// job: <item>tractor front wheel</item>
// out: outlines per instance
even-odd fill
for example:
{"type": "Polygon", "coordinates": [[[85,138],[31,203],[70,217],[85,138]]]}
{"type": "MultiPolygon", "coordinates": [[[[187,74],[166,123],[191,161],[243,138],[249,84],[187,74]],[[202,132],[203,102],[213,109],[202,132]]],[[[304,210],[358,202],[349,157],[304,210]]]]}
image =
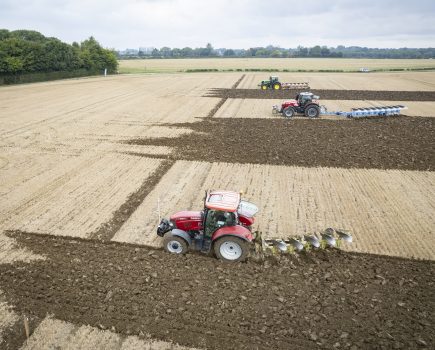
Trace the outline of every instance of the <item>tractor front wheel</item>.
{"type": "Polygon", "coordinates": [[[287,107],[287,108],[283,110],[283,112],[284,116],[288,118],[292,118],[294,116],[295,112],[295,110],[291,107],[287,107]]]}
{"type": "Polygon", "coordinates": [[[268,86],[266,85],[261,85],[261,89],[263,90],[267,90],[268,88],[268,86]]]}
{"type": "Polygon", "coordinates": [[[188,246],[186,241],[182,238],[177,236],[172,235],[171,233],[167,233],[164,237],[164,241],[163,243],[165,251],[166,251],[172,254],[186,254],[188,250],[188,246]]]}
{"type": "Polygon", "coordinates": [[[224,236],[216,241],[214,244],[214,251],[218,259],[219,259],[231,262],[237,262],[246,260],[248,255],[249,251],[247,244],[247,242],[239,238],[232,236],[224,236]]]}

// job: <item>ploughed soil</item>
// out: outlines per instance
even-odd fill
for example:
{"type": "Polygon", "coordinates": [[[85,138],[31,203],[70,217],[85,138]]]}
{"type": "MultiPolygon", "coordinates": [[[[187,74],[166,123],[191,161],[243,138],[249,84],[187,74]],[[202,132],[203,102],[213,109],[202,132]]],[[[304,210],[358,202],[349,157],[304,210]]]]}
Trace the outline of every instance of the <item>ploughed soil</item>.
{"type": "MultiPolygon", "coordinates": [[[[323,100],[374,100],[397,101],[435,101],[435,91],[383,91],[361,90],[344,90],[314,89],[307,89],[310,91],[321,98],[323,100]]],[[[214,88],[209,90],[205,97],[235,98],[269,99],[291,99],[295,98],[296,94],[303,91],[308,91],[306,89],[302,90],[293,89],[291,90],[266,90],[266,91],[258,89],[236,89],[214,88]]]]}
{"type": "MultiPolygon", "coordinates": [[[[250,261],[237,264],[227,264],[206,256],[191,254],[179,257],[148,247],[20,232],[6,233],[17,240],[20,245],[48,258],[44,261],[0,265],[0,285],[9,303],[19,312],[41,319],[51,313],[55,318],[78,324],[85,324],[118,332],[122,335],[149,335],[160,340],[171,341],[187,346],[212,349],[408,349],[433,348],[435,341],[433,330],[435,326],[435,262],[345,252],[337,250],[311,252],[307,255],[271,257],[261,262],[250,261]]],[[[10,343],[7,338],[3,348],[7,348],[10,343]]]]}
{"type": "Polygon", "coordinates": [[[177,148],[171,157],[175,159],[196,160],[214,162],[251,163],[315,167],[319,166],[328,167],[427,170],[435,170],[435,135],[434,130],[435,118],[428,118],[399,116],[348,120],[297,119],[223,118],[206,118],[197,123],[179,124],[171,124],[171,126],[194,129],[195,134],[184,134],[176,138],[137,139],[127,141],[132,144],[171,146],[177,148]]]}

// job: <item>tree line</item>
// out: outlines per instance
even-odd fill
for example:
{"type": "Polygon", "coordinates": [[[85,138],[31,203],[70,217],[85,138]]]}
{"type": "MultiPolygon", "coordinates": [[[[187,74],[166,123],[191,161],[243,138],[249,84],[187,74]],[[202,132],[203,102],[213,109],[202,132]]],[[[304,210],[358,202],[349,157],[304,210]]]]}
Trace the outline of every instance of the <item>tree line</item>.
{"type": "Polygon", "coordinates": [[[112,50],[104,49],[92,36],[88,39],[79,43],[75,42],[70,45],[59,40],[53,37],[46,37],[37,31],[27,30],[20,30],[10,31],[6,29],[0,29],[0,75],[18,75],[28,73],[73,72],[71,71],[84,70],[96,73],[97,71],[101,72],[107,68],[108,73],[117,72],[118,63],[115,52],[112,50]]]}
{"type": "Polygon", "coordinates": [[[330,47],[317,45],[312,47],[306,47],[300,46],[296,48],[290,48],[286,49],[271,45],[266,47],[257,47],[246,49],[224,49],[226,48],[214,49],[209,42],[206,47],[194,48],[187,47],[181,48],[177,48],[163,47],[159,49],[155,48],[151,50],[131,49],[116,52],[119,59],[138,58],[186,58],[209,57],[273,57],[277,58],[300,57],[320,57],[329,58],[333,57],[342,58],[373,58],[412,59],[435,58],[435,48],[410,48],[388,49],[361,47],[356,46],[346,47],[341,45],[336,47],[330,47]]]}

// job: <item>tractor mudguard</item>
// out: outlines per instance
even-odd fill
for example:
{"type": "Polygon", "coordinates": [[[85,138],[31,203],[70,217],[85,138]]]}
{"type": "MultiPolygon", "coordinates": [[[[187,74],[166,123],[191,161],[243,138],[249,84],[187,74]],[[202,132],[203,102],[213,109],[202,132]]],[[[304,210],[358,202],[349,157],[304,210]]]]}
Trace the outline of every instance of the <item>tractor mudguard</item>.
{"type": "Polygon", "coordinates": [[[191,246],[192,242],[192,240],[189,234],[185,231],[178,229],[172,229],[170,232],[171,235],[180,237],[182,238],[187,242],[188,246],[191,246]]]}
{"type": "Polygon", "coordinates": [[[238,225],[234,226],[226,226],[219,229],[214,232],[212,237],[212,241],[214,241],[223,236],[234,236],[242,239],[246,241],[251,242],[254,238],[250,230],[242,226],[238,225]]]}

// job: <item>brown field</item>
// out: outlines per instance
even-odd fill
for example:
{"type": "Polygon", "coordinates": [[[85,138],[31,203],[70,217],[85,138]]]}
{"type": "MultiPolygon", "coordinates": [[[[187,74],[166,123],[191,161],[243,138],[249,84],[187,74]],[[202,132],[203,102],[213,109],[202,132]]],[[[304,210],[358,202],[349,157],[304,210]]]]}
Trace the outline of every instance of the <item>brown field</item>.
{"type": "Polygon", "coordinates": [[[274,58],[230,58],[220,59],[213,58],[209,59],[166,59],[126,60],[121,60],[119,70],[121,73],[158,72],[177,72],[184,71],[188,69],[218,69],[223,70],[234,69],[274,69],[281,70],[285,69],[292,70],[326,70],[342,70],[357,71],[362,67],[373,69],[409,68],[430,67],[435,68],[435,64],[432,60],[406,59],[341,59],[307,58],[286,59],[274,58]]]}
{"type": "MultiPolygon", "coordinates": [[[[308,330],[318,329],[308,321],[317,307],[335,322],[324,323],[326,338],[317,342],[331,349],[338,331],[330,324],[340,323],[340,315],[348,310],[334,293],[350,280],[346,296],[364,315],[361,328],[352,324],[348,342],[340,339],[345,347],[381,344],[387,348],[399,342],[403,348],[414,348],[420,338],[432,346],[433,315],[421,311],[434,284],[430,277],[435,257],[435,188],[433,134],[433,119],[410,116],[434,117],[435,102],[405,102],[408,117],[339,122],[334,116],[315,123],[301,119],[284,124],[271,114],[271,106],[282,100],[203,97],[213,88],[232,88],[240,78],[239,88],[256,88],[257,82],[269,73],[227,73],[122,75],[0,87],[0,348],[14,349],[24,344],[22,314],[32,315],[31,337],[24,349],[54,348],[115,349],[177,349],[200,348],[223,349],[234,343],[236,348],[317,348],[308,330]],[[205,188],[239,190],[261,208],[254,227],[268,237],[285,237],[292,234],[313,233],[330,226],[348,229],[354,236],[354,244],[345,247],[343,252],[326,252],[282,262],[282,268],[271,271],[269,260],[262,265],[250,262],[229,268],[212,258],[189,254],[181,260],[154,249],[162,244],[155,231],[159,215],[165,217],[181,209],[200,209],[205,188]],[[382,328],[384,313],[401,327],[391,329],[394,339],[370,334],[373,321],[382,328]],[[415,311],[398,315],[390,313],[401,300],[415,300],[415,311]],[[303,259],[310,263],[294,281],[273,282],[282,272],[290,279],[303,259]],[[299,290],[327,303],[320,306],[291,298],[299,290]],[[224,304],[209,304],[217,294],[227,297],[237,314],[232,314],[224,304]],[[414,273],[402,282],[403,270],[393,268],[396,261],[414,273]],[[196,296],[192,303],[174,299],[174,293],[196,296]],[[366,309],[375,297],[384,300],[382,306],[366,309]],[[255,295],[244,307],[242,295],[255,295]],[[334,258],[352,267],[333,266],[334,258]],[[333,285],[324,280],[325,273],[332,273],[333,285]],[[255,293],[259,288],[266,291],[266,300],[255,293]],[[193,271],[199,276],[186,281],[179,276],[192,276],[193,271]],[[295,335],[283,326],[291,323],[295,335]],[[275,304],[282,293],[286,302],[275,304]],[[370,266],[368,272],[357,267],[361,265],[370,266]],[[226,344],[218,339],[228,333],[226,344]],[[255,325],[251,329],[244,312],[255,325]],[[393,295],[394,306],[385,297],[393,295]],[[220,325],[213,330],[207,323],[220,325]],[[384,284],[377,282],[394,276],[384,284]],[[211,275],[221,278],[213,282],[211,275]]],[[[310,82],[312,89],[435,91],[435,72],[405,73],[348,74],[280,73],[281,80],[310,82]]],[[[351,100],[323,100],[329,110],[402,103],[398,101],[351,100]]],[[[187,60],[149,60],[150,64],[168,64],[147,69],[180,70],[187,60]]],[[[227,64],[275,64],[276,69],[287,60],[221,61],[227,64]]],[[[372,61],[362,66],[425,64],[429,62],[372,61]]],[[[325,65],[345,64],[350,69],[359,67],[364,61],[324,61],[325,65]]],[[[214,61],[196,60],[202,64],[214,61]]]]}

